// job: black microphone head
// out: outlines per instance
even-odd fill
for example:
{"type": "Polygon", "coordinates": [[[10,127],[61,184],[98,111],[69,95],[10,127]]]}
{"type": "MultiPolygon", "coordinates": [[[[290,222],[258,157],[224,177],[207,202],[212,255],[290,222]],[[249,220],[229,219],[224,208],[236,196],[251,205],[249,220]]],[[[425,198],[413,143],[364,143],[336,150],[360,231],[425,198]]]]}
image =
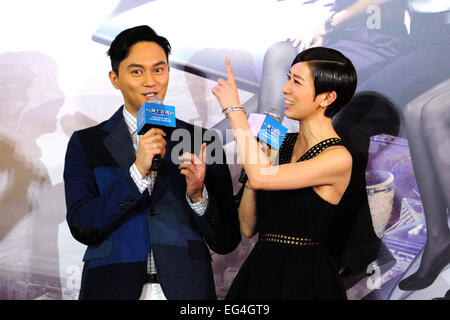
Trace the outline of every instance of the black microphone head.
{"type": "Polygon", "coordinates": [[[273,108],[269,108],[268,110],[263,113],[265,114],[271,118],[279,123],[281,122],[281,116],[278,110],[279,109],[273,108]]]}
{"type": "Polygon", "coordinates": [[[149,102],[150,103],[157,104],[161,104],[162,106],[163,102],[160,98],[156,97],[154,97],[150,99],[149,102]]]}

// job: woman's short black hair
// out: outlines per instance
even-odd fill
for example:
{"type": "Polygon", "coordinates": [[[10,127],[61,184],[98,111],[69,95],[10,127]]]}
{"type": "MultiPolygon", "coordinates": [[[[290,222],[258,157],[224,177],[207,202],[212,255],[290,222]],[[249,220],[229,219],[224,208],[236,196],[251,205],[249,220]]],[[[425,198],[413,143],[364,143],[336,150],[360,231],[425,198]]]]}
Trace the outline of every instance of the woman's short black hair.
{"type": "Polygon", "coordinates": [[[171,47],[169,41],[165,38],[157,34],[153,29],[146,25],[142,25],[125,30],[118,34],[111,44],[110,48],[107,53],[111,60],[111,65],[114,72],[118,75],[120,62],[126,58],[128,54],[131,47],[137,43],[146,41],[150,42],[154,42],[158,44],[162,47],[165,52],[167,59],[171,51],[171,47]]]}
{"type": "Polygon", "coordinates": [[[315,97],[321,93],[335,91],[337,95],[336,100],[326,108],[325,115],[331,118],[343,107],[348,103],[353,96],[357,85],[357,73],[351,61],[340,52],[331,48],[319,47],[314,47],[303,51],[296,56],[291,65],[291,67],[299,62],[307,62],[311,72],[314,81],[315,97]]]}

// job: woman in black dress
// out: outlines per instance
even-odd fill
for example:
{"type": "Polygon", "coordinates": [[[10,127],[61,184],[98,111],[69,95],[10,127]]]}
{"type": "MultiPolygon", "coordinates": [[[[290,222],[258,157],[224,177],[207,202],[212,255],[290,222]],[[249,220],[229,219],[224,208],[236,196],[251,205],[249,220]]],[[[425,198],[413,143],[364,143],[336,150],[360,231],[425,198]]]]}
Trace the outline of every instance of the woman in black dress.
{"type": "Polygon", "coordinates": [[[346,299],[346,294],[333,261],[322,243],[327,233],[327,227],[334,215],[334,211],[349,183],[352,165],[352,157],[345,147],[340,144],[340,139],[332,125],[331,119],[353,96],[356,86],[356,72],[352,62],[336,50],[318,47],[306,50],[296,56],[292,64],[283,90],[286,116],[300,121],[300,132],[286,135],[279,153],[279,166],[272,165],[252,134],[244,111],[240,103],[230,61],[226,60],[228,80],[219,79],[217,84],[212,90],[231,123],[239,153],[244,161],[244,166],[249,179],[240,204],[239,215],[242,233],[249,238],[259,232],[259,240],[236,276],[227,295],[226,299],[346,299]]]}

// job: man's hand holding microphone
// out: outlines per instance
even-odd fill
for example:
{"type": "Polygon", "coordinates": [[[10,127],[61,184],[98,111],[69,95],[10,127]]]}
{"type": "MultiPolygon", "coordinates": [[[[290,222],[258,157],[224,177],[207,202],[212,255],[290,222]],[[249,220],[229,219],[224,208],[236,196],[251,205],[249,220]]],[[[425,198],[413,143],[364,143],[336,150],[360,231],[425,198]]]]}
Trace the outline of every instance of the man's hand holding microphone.
{"type": "Polygon", "coordinates": [[[140,137],[138,147],[136,159],[136,166],[141,174],[142,178],[145,178],[146,175],[151,173],[151,169],[152,163],[154,156],[159,154],[161,157],[165,157],[166,149],[165,150],[166,143],[165,138],[166,134],[164,131],[158,128],[152,128],[140,137]]]}
{"type": "MultiPolygon", "coordinates": [[[[136,166],[140,173],[143,179],[153,171],[158,171],[160,165],[161,159],[165,157],[166,151],[166,139],[176,127],[175,107],[164,105],[161,99],[157,98],[153,98],[139,110],[137,117],[138,127],[138,133],[140,137],[136,159],[136,166]]],[[[199,156],[187,152],[180,156],[181,164],[179,165],[180,173],[186,177],[187,193],[193,203],[201,200],[203,195],[205,172],[206,143],[203,142],[199,156]]]]}

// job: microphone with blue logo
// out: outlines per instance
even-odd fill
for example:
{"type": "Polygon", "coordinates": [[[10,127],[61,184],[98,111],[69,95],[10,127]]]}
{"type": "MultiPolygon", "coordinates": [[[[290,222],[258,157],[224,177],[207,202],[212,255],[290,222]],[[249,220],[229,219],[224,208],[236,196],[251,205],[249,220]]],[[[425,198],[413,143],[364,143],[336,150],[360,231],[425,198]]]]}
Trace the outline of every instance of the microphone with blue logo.
{"type": "MultiPolygon", "coordinates": [[[[141,107],[137,114],[137,131],[138,135],[142,135],[152,128],[158,128],[162,130],[169,136],[172,132],[176,126],[175,106],[164,105],[162,99],[155,97],[151,99],[141,107]]],[[[151,171],[158,171],[160,167],[161,163],[161,155],[157,154],[152,158],[151,171]]]]}
{"type": "MultiPolygon", "coordinates": [[[[279,113],[276,109],[270,109],[264,113],[266,114],[251,113],[249,116],[248,121],[253,134],[256,137],[257,141],[261,141],[266,143],[269,147],[270,151],[278,151],[286,135],[288,129],[281,124],[280,121],[281,117],[279,113]]],[[[243,184],[247,183],[248,178],[244,168],[242,168],[241,173],[239,178],[239,182],[243,184]]],[[[269,158],[273,158],[272,156],[269,158]]]]}

